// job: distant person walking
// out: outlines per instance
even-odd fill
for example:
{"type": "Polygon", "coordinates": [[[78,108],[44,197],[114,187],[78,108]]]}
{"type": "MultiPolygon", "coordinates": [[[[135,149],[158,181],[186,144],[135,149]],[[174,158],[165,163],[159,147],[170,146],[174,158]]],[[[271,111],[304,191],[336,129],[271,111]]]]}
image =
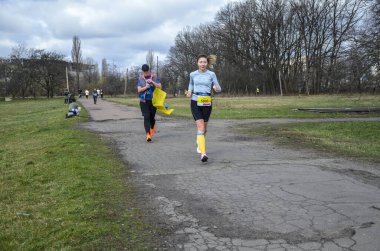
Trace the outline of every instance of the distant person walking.
{"type": "Polygon", "coordinates": [[[156,127],[155,115],[157,109],[152,105],[153,93],[156,88],[162,88],[159,78],[153,75],[150,70],[148,65],[144,64],[141,69],[143,73],[139,78],[137,84],[137,90],[139,95],[140,105],[141,111],[144,118],[144,126],[146,134],[146,142],[152,142],[152,137],[154,134],[156,127]]]}
{"type": "Polygon", "coordinates": [[[86,98],[87,100],[89,96],[89,92],[86,88],[85,93],[86,98]]]}
{"type": "Polygon", "coordinates": [[[206,152],[206,142],[205,138],[207,130],[207,125],[211,114],[212,108],[212,99],[211,95],[213,90],[216,92],[220,92],[221,88],[219,84],[215,73],[207,69],[208,67],[212,69],[212,65],[216,63],[216,56],[212,55],[209,56],[202,54],[197,57],[198,70],[194,71],[190,73],[190,80],[188,88],[187,97],[191,97],[191,111],[196,124],[197,130],[197,152],[201,155],[200,157],[202,162],[206,162],[208,159],[206,152]]]}
{"type": "Polygon", "coordinates": [[[70,94],[68,89],[65,89],[64,92],[65,99],[64,100],[64,104],[69,104],[69,94],[70,94]]]}
{"type": "Polygon", "coordinates": [[[96,89],[94,89],[93,92],[92,96],[93,95],[94,104],[98,103],[97,102],[98,93],[96,89]]]}

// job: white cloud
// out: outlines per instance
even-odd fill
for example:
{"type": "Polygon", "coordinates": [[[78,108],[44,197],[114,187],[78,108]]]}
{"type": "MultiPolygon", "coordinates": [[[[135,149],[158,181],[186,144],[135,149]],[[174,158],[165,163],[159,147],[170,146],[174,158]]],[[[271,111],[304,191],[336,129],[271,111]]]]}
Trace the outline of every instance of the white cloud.
{"type": "Polygon", "coordinates": [[[187,26],[195,26],[213,20],[216,13],[220,8],[229,2],[229,0],[185,0],[181,1],[173,0],[115,1],[93,0],[58,0],[54,1],[40,0],[0,0],[0,57],[7,57],[11,53],[11,49],[19,44],[24,44],[28,48],[36,48],[54,51],[65,55],[70,59],[73,35],[77,35],[81,40],[83,58],[91,57],[100,64],[103,57],[123,67],[144,64],[146,52],[151,49],[163,60],[170,47],[174,44],[174,39],[178,32],[187,26]]]}
{"type": "Polygon", "coordinates": [[[8,48],[12,48],[18,45],[17,44],[17,43],[9,39],[2,39],[4,40],[0,40],[0,48],[3,47],[8,48]]]}

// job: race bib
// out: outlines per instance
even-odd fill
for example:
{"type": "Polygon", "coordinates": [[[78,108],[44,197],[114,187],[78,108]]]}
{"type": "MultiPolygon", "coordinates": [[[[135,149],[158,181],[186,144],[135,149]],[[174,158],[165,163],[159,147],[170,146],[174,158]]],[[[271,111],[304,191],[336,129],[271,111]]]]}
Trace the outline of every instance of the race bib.
{"type": "Polygon", "coordinates": [[[211,96],[199,96],[198,94],[197,99],[197,105],[200,106],[211,106],[211,96]]]}

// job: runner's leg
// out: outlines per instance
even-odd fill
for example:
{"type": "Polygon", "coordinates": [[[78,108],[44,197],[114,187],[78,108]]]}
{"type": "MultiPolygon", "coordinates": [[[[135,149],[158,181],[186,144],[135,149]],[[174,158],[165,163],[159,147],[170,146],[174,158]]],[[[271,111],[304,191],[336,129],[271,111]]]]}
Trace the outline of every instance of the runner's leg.
{"type": "Polygon", "coordinates": [[[150,132],[150,108],[148,104],[143,102],[140,102],[140,106],[142,114],[144,118],[144,124],[145,132],[148,133],[150,132]]]}
{"type": "Polygon", "coordinates": [[[150,103],[150,135],[153,136],[153,135],[155,131],[155,129],[154,131],[156,121],[155,118],[157,108],[152,105],[154,104],[150,103]]]}
{"type": "Polygon", "coordinates": [[[202,154],[206,154],[206,145],[204,133],[205,129],[205,124],[203,119],[200,119],[195,121],[196,122],[197,130],[197,140],[199,149],[201,153],[202,154]]]}

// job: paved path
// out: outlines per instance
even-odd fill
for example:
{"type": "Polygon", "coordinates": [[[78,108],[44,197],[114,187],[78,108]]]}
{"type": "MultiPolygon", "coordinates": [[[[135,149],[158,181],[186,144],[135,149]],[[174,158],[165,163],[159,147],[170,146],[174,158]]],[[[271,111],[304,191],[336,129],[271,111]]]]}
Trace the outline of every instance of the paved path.
{"type": "Polygon", "coordinates": [[[211,120],[207,137],[207,145],[209,162],[201,163],[195,151],[195,127],[192,119],[175,119],[161,116],[158,120],[158,131],[154,137],[154,144],[145,143],[143,121],[139,109],[126,107],[101,100],[94,106],[90,100],[82,100],[93,121],[80,125],[113,140],[123,158],[129,165],[133,174],[133,181],[137,187],[141,206],[154,224],[169,231],[169,236],[157,244],[159,250],[342,250],[380,251],[380,166],[376,165],[338,158],[308,150],[294,150],[274,145],[270,140],[256,138],[252,139],[235,134],[230,127],[240,123],[281,123],[290,122],[295,120],[211,120]]]}

